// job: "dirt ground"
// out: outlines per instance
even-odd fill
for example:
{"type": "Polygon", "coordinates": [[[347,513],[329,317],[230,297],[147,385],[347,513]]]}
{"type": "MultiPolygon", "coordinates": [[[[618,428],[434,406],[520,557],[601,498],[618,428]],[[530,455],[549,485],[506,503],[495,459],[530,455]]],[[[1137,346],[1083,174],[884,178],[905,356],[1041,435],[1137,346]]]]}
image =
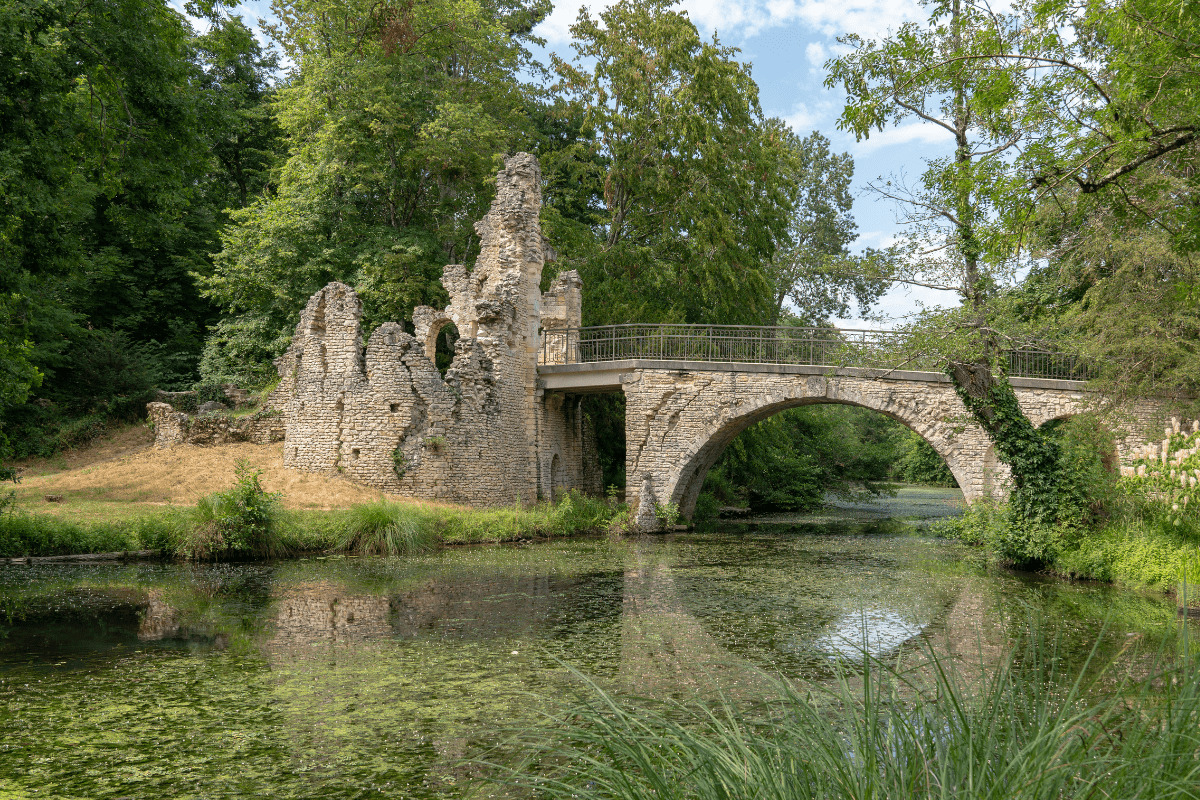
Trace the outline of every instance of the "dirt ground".
{"type": "Polygon", "coordinates": [[[153,448],[151,431],[141,425],[120,429],[91,446],[46,459],[16,463],[22,479],[15,489],[23,507],[41,512],[69,513],[72,506],[104,504],[191,505],[202,496],[228,487],[234,483],[235,462],[243,458],[262,473],[261,482],[267,491],[283,493],[282,505],[292,508],[336,508],[380,500],[382,492],[352,483],[339,476],[310,473],[283,467],[281,443],[265,445],[237,444],[208,447],[181,445],[166,449],[153,448]],[[45,495],[62,495],[62,503],[46,502],[45,495]]]}

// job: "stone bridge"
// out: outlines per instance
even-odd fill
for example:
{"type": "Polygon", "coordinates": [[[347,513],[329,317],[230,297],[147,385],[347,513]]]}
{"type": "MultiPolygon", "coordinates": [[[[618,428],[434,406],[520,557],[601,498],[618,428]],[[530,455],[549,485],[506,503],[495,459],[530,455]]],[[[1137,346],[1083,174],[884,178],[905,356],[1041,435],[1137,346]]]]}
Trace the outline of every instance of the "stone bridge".
{"type": "MultiPolygon", "coordinates": [[[[540,365],[540,385],[547,393],[623,392],[625,399],[627,501],[638,509],[639,525],[654,526],[654,504],[677,503],[684,516],[690,518],[706,474],[727,446],[745,428],[791,407],[835,403],[869,408],[898,421],[920,434],[943,457],[968,501],[1003,492],[1008,467],[997,460],[991,440],[970,417],[944,373],[796,364],[629,359],[588,363],[540,365]]],[[[1032,377],[1011,377],[1021,406],[1035,425],[1072,416],[1094,403],[1082,381],[1032,377]]],[[[1166,416],[1166,406],[1156,401],[1142,401],[1117,421],[1120,452],[1144,440],[1143,431],[1166,416]]]]}
{"type": "MultiPolygon", "coordinates": [[[[281,380],[269,403],[270,423],[284,427],[284,465],[339,475],[392,493],[481,506],[535,502],[574,487],[594,493],[602,490],[594,432],[580,404],[588,392],[623,392],[626,398],[627,496],[642,527],[655,528],[655,504],[676,503],[690,517],[706,473],[730,441],[750,425],[793,406],[838,402],[873,409],[901,422],[922,435],[946,461],[969,501],[1001,490],[1006,473],[982,430],[971,420],[946,378],[934,366],[904,353],[904,339],[889,333],[819,329],[665,325],[582,328],[582,283],[574,271],[560,272],[545,293],[540,288],[547,249],[539,226],[541,173],[533,155],[517,154],[497,176],[497,195],[486,217],[476,225],[481,247],[475,268],[447,265],[442,280],[451,301],[445,309],[418,307],[410,324],[385,323],[364,339],[361,301],[352,287],[334,282],[314,294],[301,313],[288,351],[276,361],[281,380]],[[436,367],[435,342],[448,325],[459,333],[449,368],[436,367]]],[[[1024,409],[1037,424],[1075,414],[1093,402],[1072,359],[1051,353],[1021,350],[1010,354],[1009,371],[1024,409]]],[[[1156,401],[1141,401],[1117,420],[1123,450],[1165,419],[1168,408],[1156,401]]],[[[169,444],[170,425],[159,424],[159,445],[169,444]]],[[[163,422],[173,412],[169,404],[153,410],[163,422]]]]}

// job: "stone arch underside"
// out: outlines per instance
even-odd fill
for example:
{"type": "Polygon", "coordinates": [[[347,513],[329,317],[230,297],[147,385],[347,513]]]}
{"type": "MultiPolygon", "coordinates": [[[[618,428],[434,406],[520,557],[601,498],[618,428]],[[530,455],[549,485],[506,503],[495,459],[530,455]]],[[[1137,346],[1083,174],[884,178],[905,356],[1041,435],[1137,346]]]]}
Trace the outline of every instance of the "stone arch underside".
{"type": "MultiPolygon", "coordinates": [[[[625,377],[628,493],[641,521],[652,524],[653,504],[676,502],[686,517],[691,515],[705,475],[729,443],[746,428],[785,409],[809,404],[840,403],[872,409],[906,425],[924,438],[945,461],[969,502],[1002,491],[1009,472],[990,455],[991,443],[984,431],[973,421],[948,382],[935,379],[927,381],[778,373],[686,372],[662,370],[640,370],[625,377]],[[649,490],[652,502],[642,507],[641,495],[649,490]]],[[[1018,400],[1034,422],[1077,412],[1083,396],[1079,392],[1018,389],[1018,400]]]]}

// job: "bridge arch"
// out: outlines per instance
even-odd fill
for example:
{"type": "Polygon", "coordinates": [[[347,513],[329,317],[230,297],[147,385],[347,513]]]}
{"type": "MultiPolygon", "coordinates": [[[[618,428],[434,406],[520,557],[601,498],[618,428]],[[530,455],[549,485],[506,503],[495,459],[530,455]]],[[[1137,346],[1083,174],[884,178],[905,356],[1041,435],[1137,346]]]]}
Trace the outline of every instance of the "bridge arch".
{"type": "Polygon", "coordinates": [[[850,400],[823,398],[798,398],[777,402],[769,402],[717,424],[711,432],[698,436],[686,449],[680,463],[679,477],[670,491],[669,501],[677,504],[684,516],[691,518],[706,476],[729,444],[750,426],[791,408],[819,405],[849,405],[873,410],[901,423],[923,437],[944,460],[961,487],[971,477],[955,450],[936,430],[931,433],[928,425],[904,412],[912,409],[886,409],[850,400]]]}
{"type": "Polygon", "coordinates": [[[990,443],[985,433],[969,418],[951,386],[931,375],[931,381],[896,380],[804,374],[691,373],[644,370],[628,376],[622,387],[626,393],[627,485],[641,525],[653,525],[654,504],[676,503],[684,516],[691,516],[706,474],[729,443],[749,426],[792,407],[821,404],[843,404],[871,409],[907,426],[928,442],[945,462],[969,502],[992,490],[983,466],[990,443]],[[650,503],[641,503],[647,491],[650,503]]]}

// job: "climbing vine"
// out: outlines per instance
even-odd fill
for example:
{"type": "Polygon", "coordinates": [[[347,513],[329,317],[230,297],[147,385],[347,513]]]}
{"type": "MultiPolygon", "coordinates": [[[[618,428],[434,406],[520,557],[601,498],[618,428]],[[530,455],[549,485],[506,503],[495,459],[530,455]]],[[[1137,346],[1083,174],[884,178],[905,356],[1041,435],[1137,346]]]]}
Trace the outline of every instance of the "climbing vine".
{"type": "Polygon", "coordinates": [[[1006,509],[1000,514],[991,514],[986,524],[992,529],[985,536],[1003,558],[1014,563],[1032,565],[1047,563],[1067,544],[1106,516],[1116,478],[1103,459],[1114,447],[1111,437],[1096,420],[1086,416],[1075,418],[1056,428],[1037,428],[1022,411],[1007,376],[982,364],[951,364],[950,372],[956,392],[974,419],[984,428],[996,447],[997,455],[1012,469],[1012,488],[1006,509]]]}

